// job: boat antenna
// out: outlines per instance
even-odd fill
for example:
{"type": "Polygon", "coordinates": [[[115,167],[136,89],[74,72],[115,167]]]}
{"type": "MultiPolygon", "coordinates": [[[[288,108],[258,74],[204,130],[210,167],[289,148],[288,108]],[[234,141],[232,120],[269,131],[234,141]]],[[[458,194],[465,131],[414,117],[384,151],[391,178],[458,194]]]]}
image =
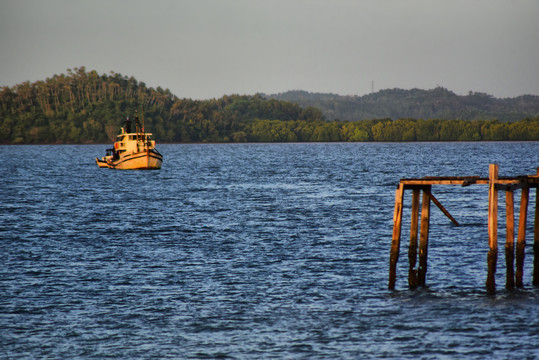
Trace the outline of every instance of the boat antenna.
{"type": "Polygon", "coordinates": [[[138,110],[135,110],[135,128],[137,143],[137,149],[138,147],[138,143],[140,139],[140,124],[138,116],[138,110]]]}
{"type": "Polygon", "coordinates": [[[124,130],[126,133],[130,133],[131,131],[131,124],[130,120],[129,115],[126,118],[125,122],[124,120],[124,130]]]}
{"type": "Polygon", "coordinates": [[[141,111],[142,123],[142,132],[145,133],[145,129],[144,116],[143,107],[141,107],[141,111]]]}

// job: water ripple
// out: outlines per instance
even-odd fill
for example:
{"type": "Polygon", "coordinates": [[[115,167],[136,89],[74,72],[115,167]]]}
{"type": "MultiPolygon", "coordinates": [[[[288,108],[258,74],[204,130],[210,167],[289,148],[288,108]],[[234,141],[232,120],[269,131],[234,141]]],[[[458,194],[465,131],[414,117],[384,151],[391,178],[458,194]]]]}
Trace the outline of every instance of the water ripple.
{"type": "MultiPolygon", "coordinates": [[[[437,209],[433,209],[429,249],[428,287],[410,292],[406,287],[406,240],[402,246],[396,292],[386,290],[395,185],[400,178],[440,175],[488,175],[488,162],[497,162],[504,176],[535,173],[539,158],[539,143],[425,143],[421,144],[279,144],[165,145],[160,148],[166,159],[161,172],[123,172],[97,168],[91,159],[103,151],[103,146],[0,146],[0,154],[11,153],[1,165],[0,187],[5,190],[0,201],[0,342],[3,358],[162,358],[207,359],[298,358],[314,359],[343,358],[431,359],[538,358],[539,328],[539,290],[531,286],[532,256],[525,257],[525,289],[504,291],[505,261],[500,254],[496,279],[499,290],[494,296],[485,295],[487,195],[484,187],[434,188],[433,192],[463,226],[454,227],[437,209]],[[529,154],[515,163],[515,154],[529,154]]],[[[403,226],[403,240],[409,236],[409,229],[403,226]]],[[[505,238],[504,229],[499,229],[499,239],[505,238]]],[[[530,240],[525,251],[532,253],[530,240]]],[[[403,211],[409,216],[408,202],[403,211]]]]}

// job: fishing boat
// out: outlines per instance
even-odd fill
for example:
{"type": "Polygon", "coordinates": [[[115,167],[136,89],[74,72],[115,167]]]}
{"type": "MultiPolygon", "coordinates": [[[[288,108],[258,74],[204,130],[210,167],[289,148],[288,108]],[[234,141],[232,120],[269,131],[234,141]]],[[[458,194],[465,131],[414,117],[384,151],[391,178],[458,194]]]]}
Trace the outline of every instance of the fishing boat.
{"type": "Polygon", "coordinates": [[[152,134],[144,132],[144,126],[141,127],[137,115],[135,117],[135,127],[133,132],[131,120],[127,117],[122,128],[114,143],[114,147],[106,150],[106,155],[100,159],[96,157],[96,163],[100,168],[123,169],[160,169],[163,161],[163,156],[159,153],[155,147],[155,140],[151,139],[152,134]]]}

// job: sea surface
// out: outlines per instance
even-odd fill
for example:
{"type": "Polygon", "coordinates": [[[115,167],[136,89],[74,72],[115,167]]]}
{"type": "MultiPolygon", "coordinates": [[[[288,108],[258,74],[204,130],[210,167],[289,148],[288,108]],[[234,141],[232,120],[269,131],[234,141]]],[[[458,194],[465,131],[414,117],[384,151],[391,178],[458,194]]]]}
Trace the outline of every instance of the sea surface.
{"type": "MultiPolygon", "coordinates": [[[[539,359],[539,288],[532,286],[533,220],[537,190],[531,189],[523,289],[505,291],[505,199],[500,192],[499,253],[496,277],[497,293],[489,296],[485,290],[488,245],[487,222],[488,189],[485,185],[433,187],[433,193],[462,226],[456,227],[432,205],[427,287],[411,290],[407,287],[408,245],[411,193],[406,191],[401,249],[395,291],[387,290],[395,188],[401,178],[432,176],[488,176],[489,163],[498,163],[501,177],[535,174],[539,165],[539,142],[497,143],[358,143],[157,145],[165,160],[160,171],[124,171],[97,168],[94,158],[103,156],[108,145],[52,146],[0,146],[0,359],[487,359],[539,359]]],[[[521,193],[515,192],[516,219],[521,193]]]]}

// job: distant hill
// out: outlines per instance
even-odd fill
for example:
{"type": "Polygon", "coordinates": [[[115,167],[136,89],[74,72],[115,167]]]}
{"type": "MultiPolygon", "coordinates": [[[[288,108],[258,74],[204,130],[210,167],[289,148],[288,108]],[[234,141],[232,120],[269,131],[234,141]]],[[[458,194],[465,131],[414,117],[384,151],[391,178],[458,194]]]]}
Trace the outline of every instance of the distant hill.
{"type": "Polygon", "coordinates": [[[251,129],[256,120],[295,121],[323,121],[323,114],[315,108],[304,108],[290,102],[264,99],[259,95],[226,95],[219,99],[197,100],[178,98],[167,89],[146,87],[145,83],[119,73],[99,74],[94,70],[87,71],[85,67],[69,69],[67,74],[55,75],[43,81],[21,83],[12,87],[0,86],[0,143],[10,144],[59,143],[106,143],[114,139],[126,116],[134,116],[136,110],[143,115],[146,127],[160,142],[232,142],[257,141],[258,137],[253,137],[251,129]]]}
{"type": "Polygon", "coordinates": [[[539,113],[539,96],[533,95],[525,95],[513,98],[506,98],[500,99],[484,93],[471,92],[465,96],[460,96],[442,87],[438,87],[430,90],[413,89],[409,90],[395,89],[389,89],[362,96],[346,96],[328,93],[311,93],[304,91],[290,91],[273,95],[262,94],[267,98],[287,101],[299,104],[301,106],[312,106],[321,110],[327,120],[344,120],[353,121],[373,119],[389,118],[394,120],[406,118],[423,119],[472,120],[491,120],[495,119],[504,122],[511,122],[520,120],[526,117],[536,117],[539,113]]]}
{"type": "Polygon", "coordinates": [[[330,94],[313,94],[297,91],[272,96],[256,95],[226,95],[218,99],[198,100],[178,98],[167,89],[146,87],[145,83],[119,73],[101,74],[81,68],[69,69],[67,74],[55,75],[42,81],[21,83],[12,87],[0,86],[0,144],[53,144],[108,143],[114,139],[126,116],[134,116],[137,111],[146,130],[153,133],[158,142],[310,142],[359,141],[363,142],[410,141],[539,141],[538,96],[525,96],[514,99],[496,99],[483,93],[461,97],[441,88],[430,90],[387,90],[361,97],[349,97],[330,94]],[[502,117],[506,122],[493,119],[502,117]]]}

